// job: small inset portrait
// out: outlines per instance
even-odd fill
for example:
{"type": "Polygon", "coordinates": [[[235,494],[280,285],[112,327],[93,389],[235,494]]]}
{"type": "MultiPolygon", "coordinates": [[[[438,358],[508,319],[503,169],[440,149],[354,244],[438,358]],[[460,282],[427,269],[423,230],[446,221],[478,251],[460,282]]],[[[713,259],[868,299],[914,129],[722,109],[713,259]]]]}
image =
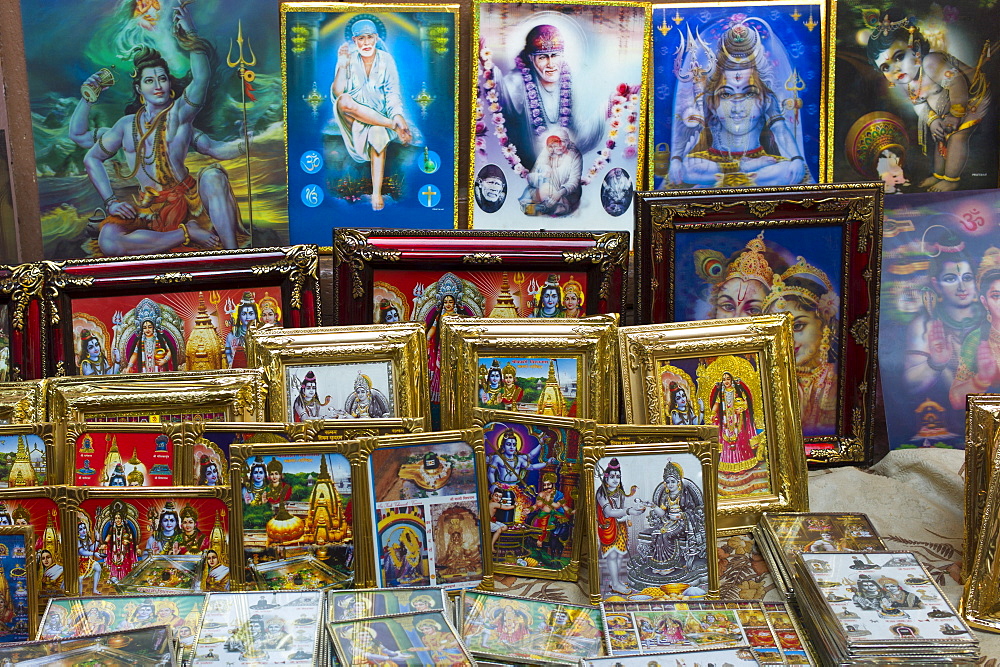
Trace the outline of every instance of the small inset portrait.
{"type": "Polygon", "coordinates": [[[634,194],[634,186],[628,173],[623,168],[615,168],[610,170],[604,179],[601,189],[601,202],[603,207],[608,214],[615,217],[623,215],[629,208],[634,194]]]}
{"type": "Polygon", "coordinates": [[[479,172],[474,187],[474,195],[477,206],[486,213],[494,213],[501,208],[505,200],[507,192],[507,186],[506,179],[500,167],[493,163],[485,165],[479,172]]]}

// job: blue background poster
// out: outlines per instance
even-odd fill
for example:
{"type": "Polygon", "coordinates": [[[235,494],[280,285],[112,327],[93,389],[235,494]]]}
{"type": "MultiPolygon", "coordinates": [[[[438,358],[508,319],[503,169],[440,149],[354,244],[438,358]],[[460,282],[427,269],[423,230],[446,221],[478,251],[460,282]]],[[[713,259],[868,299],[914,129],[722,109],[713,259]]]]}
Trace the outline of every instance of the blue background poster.
{"type": "Polygon", "coordinates": [[[290,242],[330,245],[333,226],[433,229],[449,229],[455,226],[456,81],[455,76],[456,14],[444,6],[441,11],[299,11],[289,10],[283,15],[284,31],[290,242]],[[366,129],[359,120],[345,118],[346,94],[357,104],[375,101],[392,120],[401,106],[405,129],[373,126],[366,129]],[[353,35],[364,22],[373,23],[377,34],[376,65],[365,67],[353,35]],[[384,144],[381,202],[373,194],[379,159],[372,160],[371,152],[384,144]],[[346,90],[335,92],[333,83],[339,68],[351,68],[346,90]]]}

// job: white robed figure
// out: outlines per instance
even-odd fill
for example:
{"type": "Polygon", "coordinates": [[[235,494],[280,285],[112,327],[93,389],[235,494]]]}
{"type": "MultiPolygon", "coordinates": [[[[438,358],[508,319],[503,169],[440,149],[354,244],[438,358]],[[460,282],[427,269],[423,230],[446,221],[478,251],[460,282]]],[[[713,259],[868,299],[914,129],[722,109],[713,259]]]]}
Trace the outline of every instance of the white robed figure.
{"type": "Polygon", "coordinates": [[[348,27],[350,38],[339,49],[334,80],[331,86],[331,98],[334,102],[335,120],[340,130],[348,152],[355,161],[371,163],[372,193],[372,210],[380,210],[385,206],[381,191],[385,167],[385,151],[391,141],[397,140],[405,145],[410,143],[412,136],[405,118],[396,62],[386,49],[375,22],[369,18],[357,18],[348,27]]]}

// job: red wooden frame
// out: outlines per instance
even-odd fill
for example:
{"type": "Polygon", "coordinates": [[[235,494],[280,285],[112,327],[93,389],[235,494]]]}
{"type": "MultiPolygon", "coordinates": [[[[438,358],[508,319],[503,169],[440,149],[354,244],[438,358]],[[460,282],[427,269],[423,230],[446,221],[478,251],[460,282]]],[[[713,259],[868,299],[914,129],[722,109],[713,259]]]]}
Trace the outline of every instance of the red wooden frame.
{"type": "Polygon", "coordinates": [[[43,325],[43,304],[41,299],[44,285],[44,272],[43,263],[12,266],[0,266],[0,306],[7,306],[7,319],[2,324],[6,329],[2,332],[8,339],[9,350],[7,382],[12,382],[24,380],[40,379],[46,376],[46,360],[43,352],[46,339],[46,331],[43,325]]]}
{"type": "Polygon", "coordinates": [[[188,292],[200,290],[274,288],[279,291],[283,327],[314,327],[320,323],[321,307],[318,285],[318,248],[312,244],[289,247],[149,255],[127,259],[111,258],[44,263],[47,269],[44,310],[49,336],[47,372],[49,376],[76,375],[72,314],[74,300],[99,296],[113,299],[117,296],[188,292]]]}
{"type": "Polygon", "coordinates": [[[883,188],[881,181],[803,186],[675,191],[637,193],[636,244],[636,302],[637,322],[645,324],[675,321],[676,237],[686,232],[737,231],[838,226],[842,229],[842,247],[798,249],[819,255],[841,253],[840,304],[838,413],[836,435],[804,438],[809,463],[872,463],[885,451],[876,451],[875,432],[879,290],[881,263],[883,188]]]}

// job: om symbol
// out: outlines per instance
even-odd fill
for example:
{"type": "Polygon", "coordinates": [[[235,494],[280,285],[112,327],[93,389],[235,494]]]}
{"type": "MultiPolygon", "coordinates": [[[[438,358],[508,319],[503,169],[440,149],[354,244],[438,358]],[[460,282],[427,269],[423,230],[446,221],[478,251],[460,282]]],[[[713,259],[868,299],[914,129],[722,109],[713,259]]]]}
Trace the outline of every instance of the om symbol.
{"type": "Polygon", "coordinates": [[[975,231],[985,225],[985,220],[978,208],[973,208],[961,215],[963,227],[970,232],[975,231]]]}

